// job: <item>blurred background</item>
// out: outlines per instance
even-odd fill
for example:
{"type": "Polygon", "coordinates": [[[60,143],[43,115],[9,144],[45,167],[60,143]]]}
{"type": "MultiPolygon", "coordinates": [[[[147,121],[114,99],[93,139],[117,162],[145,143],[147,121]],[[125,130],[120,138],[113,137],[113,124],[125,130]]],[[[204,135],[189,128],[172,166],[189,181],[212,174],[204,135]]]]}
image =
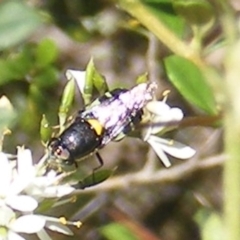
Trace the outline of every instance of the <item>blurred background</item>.
{"type": "MultiPolygon", "coordinates": [[[[95,0],[84,1],[80,0],[42,0],[0,1],[0,94],[8,97],[16,111],[17,115],[11,127],[12,134],[6,136],[3,146],[5,152],[16,153],[16,146],[23,145],[31,149],[35,163],[44,154],[45,148],[41,142],[39,130],[43,113],[54,126],[58,123],[57,114],[62,92],[67,80],[64,73],[68,69],[85,70],[89,60],[93,57],[95,66],[105,78],[111,89],[118,87],[130,88],[136,84],[136,78],[140,75],[148,72],[150,80],[156,81],[159,87],[156,94],[158,99],[162,99],[162,93],[166,90],[171,90],[167,101],[170,106],[180,107],[187,118],[195,116],[197,120],[188,126],[181,127],[171,133],[171,137],[196,149],[197,153],[192,159],[183,161],[170,157],[173,167],[165,169],[148,145],[138,139],[127,138],[120,142],[108,144],[101,152],[105,164],[103,168],[114,169],[112,178],[122,179],[127,184],[121,184],[107,188],[91,189],[78,193],[76,202],[67,205],[52,213],[56,216],[65,216],[69,219],[84,221],[80,229],[73,228],[75,236],[69,237],[54,233],[49,233],[55,239],[79,239],[90,240],[111,239],[185,240],[210,239],[211,231],[220,229],[219,215],[222,210],[222,164],[224,159],[222,154],[223,144],[221,127],[207,119],[206,123],[200,118],[211,115],[193,104],[180,93],[170,79],[163,60],[174,52],[160,41],[138,21],[121,8],[121,1],[95,0]],[[125,174],[136,174],[149,165],[153,165],[160,177],[156,180],[128,185],[125,174]]],[[[222,27],[218,20],[219,12],[215,1],[207,1],[206,10],[202,15],[207,18],[203,20],[205,29],[201,42],[201,49],[205,51],[204,61],[220,71],[225,47],[221,47],[222,27]]],[[[141,1],[151,12],[155,14],[185,43],[194,45],[193,37],[195,33],[171,1],[153,1],[141,1]]],[[[80,167],[90,173],[97,164],[96,160],[90,158],[80,163],[80,167]]],[[[84,107],[80,93],[76,90],[73,113],[84,107]]],[[[231,6],[237,19],[240,7],[238,1],[232,1],[231,6]]]]}

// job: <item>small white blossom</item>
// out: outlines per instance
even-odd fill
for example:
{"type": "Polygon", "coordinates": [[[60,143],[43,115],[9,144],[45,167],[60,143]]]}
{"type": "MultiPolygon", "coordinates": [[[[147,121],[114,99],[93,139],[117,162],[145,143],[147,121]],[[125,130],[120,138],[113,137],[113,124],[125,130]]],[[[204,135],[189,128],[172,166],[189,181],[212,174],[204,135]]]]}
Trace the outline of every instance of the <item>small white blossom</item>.
{"type": "Polygon", "coordinates": [[[186,159],[190,158],[195,154],[195,150],[190,147],[171,139],[162,138],[155,135],[162,135],[173,128],[173,124],[176,126],[178,122],[182,120],[183,116],[183,111],[179,108],[172,108],[168,106],[165,101],[153,101],[149,102],[146,106],[146,110],[151,114],[150,121],[150,126],[146,130],[143,137],[144,141],[148,142],[161,160],[166,167],[170,167],[171,165],[170,161],[166,153],[174,157],[181,159],[186,159]],[[169,122],[171,126],[167,126],[169,122]]]}
{"type": "Polygon", "coordinates": [[[45,221],[43,218],[36,216],[32,214],[23,215],[18,217],[19,213],[17,214],[10,208],[6,206],[1,206],[0,209],[0,239],[15,240],[24,240],[24,238],[23,237],[19,235],[19,233],[23,233],[30,234],[39,232],[44,226],[45,225],[45,221]]]}
{"type": "Polygon", "coordinates": [[[34,165],[32,161],[32,156],[30,150],[22,148],[18,148],[17,161],[9,161],[6,154],[0,152],[0,239],[17,240],[23,240],[24,238],[18,234],[23,233],[27,234],[36,233],[40,239],[52,239],[49,237],[40,237],[48,235],[43,228],[45,227],[58,232],[69,235],[73,235],[71,231],[66,225],[80,226],[79,222],[62,221],[58,218],[34,214],[34,212],[38,207],[42,200],[46,198],[55,198],[65,196],[76,190],[68,184],[61,184],[61,181],[65,175],[63,174],[58,174],[52,170],[47,173],[42,160],[38,164],[34,165]]]}
{"type": "Polygon", "coordinates": [[[36,198],[40,198],[61,197],[69,194],[76,189],[67,184],[58,184],[65,174],[59,175],[53,170],[45,174],[41,174],[41,168],[43,168],[42,163],[40,163],[34,166],[32,162],[31,152],[27,149],[23,149],[19,148],[18,151],[18,169],[19,175],[28,179],[30,181],[24,181],[28,183],[25,187],[24,191],[30,195],[36,198]]]}
{"type": "Polygon", "coordinates": [[[0,207],[3,206],[8,206],[16,210],[27,212],[30,212],[34,210],[38,205],[37,201],[32,197],[30,196],[23,195],[22,192],[23,191],[27,184],[27,180],[23,175],[22,177],[17,174],[16,169],[13,165],[13,164],[10,163],[5,154],[0,152],[0,207]]]}

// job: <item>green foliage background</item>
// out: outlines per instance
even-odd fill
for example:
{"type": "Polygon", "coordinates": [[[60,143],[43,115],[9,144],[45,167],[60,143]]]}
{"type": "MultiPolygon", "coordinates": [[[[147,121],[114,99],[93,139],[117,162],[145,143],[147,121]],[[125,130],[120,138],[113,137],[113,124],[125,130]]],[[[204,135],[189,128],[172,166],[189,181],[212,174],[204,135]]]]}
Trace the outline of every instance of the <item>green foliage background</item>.
{"type": "MultiPolygon", "coordinates": [[[[175,133],[175,137],[196,148],[197,155],[194,161],[197,167],[186,175],[179,167],[178,177],[170,178],[175,169],[168,169],[169,180],[131,186],[113,188],[109,191],[84,192],[78,196],[77,203],[54,214],[83,219],[84,226],[75,232],[75,239],[118,239],[160,239],[164,240],[217,239],[240,240],[240,169],[239,162],[240,150],[239,99],[240,53],[239,30],[239,5],[237,0],[229,1],[185,0],[120,0],[116,1],[90,0],[55,0],[43,1],[39,0],[13,1],[6,0],[0,2],[0,95],[6,95],[12,103],[17,115],[11,125],[12,134],[6,137],[4,143],[4,151],[15,152],[17,145],[24,145],[32,149],[36,161],[43,154],[44,148],[41,143],[39,129],[43,113],[52,125],[57,124],[57,114],[62,91],[66,81],[64,73],[67,69],[85,69],[89,60],[93,58],[97,69],[105,76],[111,88],[134,86],[136,77],[149,71],[149,78],[159,84],[158,98],[165,89],[172,89],[168,101],[170,105],[181,107],[187,118],[192,117],[186,126],[175,133]]],[[[119,175],[124,180],[124,174],[140,171],[148,157],[154,158],[145,145],[134,140],[129,139],[111,145],[102,151],[108,168],[118,167],[114,174],[119,175]]],[[[73,113],[84,106],[77,90],[73,113]]],[[[91,171],[95,161],[88,160],[83,163],[81,169],[91,171]]],[[[183,164],[173,160],[175,166],[183,164]]],[[[5,113],[0,111],[3,120],[5,113]]],[[[63,238],[59,235],[53,239],[63,238]]]]}

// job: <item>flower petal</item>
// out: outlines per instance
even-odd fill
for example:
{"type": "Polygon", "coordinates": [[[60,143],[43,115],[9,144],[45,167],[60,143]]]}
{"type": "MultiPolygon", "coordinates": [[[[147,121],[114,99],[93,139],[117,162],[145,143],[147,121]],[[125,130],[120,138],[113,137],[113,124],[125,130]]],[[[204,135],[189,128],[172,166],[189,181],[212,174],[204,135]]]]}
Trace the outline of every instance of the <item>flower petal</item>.
{"type": "Polygon", "coordinates": [[[67,235],[71,235],[69,236],[73,235],[73,232],[66,226],[61,223],[57,222],[51,222],[47,221],[46,223],[46,227],[51,230],[57,232],[67,235]]]}
{"type": "Polygon", "coordinates": [[[12,195],[14,196],[9,196],[6,200],[7,206],[8,204],[11,208],[24,212],[30,212],[36,209],[38,205],[38,202],[33,198],[29,196],[23,195],[12,195]]]}
{"type": "Polygon", "coordinates": [[[32,182],[34,178],[33,175],[31,178],[27,173],[25,176],[22,174],[20,175],[15,175],[14,177],[14,181],[10,184],[8,192],[8,195],[16,195],[20,193],[25,189],[26,189],[28,185],[32,182]]]}
{"type": "Polygon", "coordinates": [[[6,206],[1,206],[0,209],[0,226],[8,226],[9,222],[11,222],[12,219],[16,218],[16,213],[10,208],[6,206]]]}
{"type": "Polygon", "coordinates": [[[170,108],[164,101],[151,101],[147,103],[146,108],[149,112],[155,115],[159,115],[158,116],[164,115],[169,112],[170,108]]]}
{"type": "Polygon", "coordinates": [[[193,156],[196,152],[194,149],[186,145],[176,141],[169,139],[165,139],[154,136],[150,136],[150,142],[155,142],[155,144],[158,143],[160,148],[167,153],[172,156],[181,159],[187,159],[193,157],[193,156]]]}
{"type": "MultiPolygon", "coordinates": [[[[38,196],[44,197],[47,198],[58,197],[62,197],[71,193],[75,190],[74,188],[66,185],[67,186],[52,186],[44,188],[32,188],[31,190],[31,194],[38,196]]],[[[29,190],[30,192],[30,189],[29,190]]]]}
{"type": "Polygon", "coordinates": [[[32,160],[32,155],[30,150],[29,149],[25,149],[22,147],[18,147],[17,155],[18,159],[18,174],[21,176],[30,177],[32,178],[35,174],[34,168],[32,160]]]}
{"type": "Polygon", "coordinates": [[[157,120],[161,122],[170,121],[181,121],[184,115],[181,109],[176,107],[170,108],[169,104],[168,106],[164,101],[151,101],[146,105],[146,109],[151,113],[157,116],[157,120]]]}
{"type": "Polygon", "coordinates": [[[31,185],[30,185],[27,187],[26,192],[34,196],[47,197],[61,197],[69,194],[73,191],[75,189],[67,184],[61,185],[57,185],[55,184],[60,176],[61,179],[61,175],[54,177],[52,174],[52,177],[47,175],[47,176],[35,178],[31,185]]]}
{"type": "Polygon", "coordinates": [[[161,144],[160,144],[157,142],[151,139],[152,135],[147,141],[151,146],[160,159],[164,165],[165,167],[169,167],[171,166],[171,162],[169,160],[167,156],[162,149],[161,144]]]}
{"type": "Polygon", "coordinates": [[[156,116],[151,120],[151,124],[152,123],[148,129],[148,136],[147,133],[144,139],[147,139],[147,135],[148,137],[152,134],[156,134],[159,133],[165,128],[164,123],[167,121],[162,121],[162,118],[160,116],[156,116]]]}
{"type": "Polygon", "coordinates": [[[147,141],[150,135],[156,134],[162,132],[162,131],[166,132],[175,127],[174,125],[178,125],[177,124],[178,121],[182,120],[183,116],[184,116],[182,110],[179,108],[171,108],[164,102],[166,101],[151,101],[146,105],[146,109],[152,114],[150,121],[151,126],[143,133],[144,138],[143,136],[144,141],[147,141]],[[166,126],[166,123],[171,123],[171,121],[173,125],[169,126],[166,126]],[[176,122],[176,124],[173,123],[176,122]]]}
{"type": "Polygon", "coordinates": [[[4,153],[0,152],[0,196],[5,196],[7,193],[9,189],[9,185],[11,181],[12,177],[12,169],[10,164],[9,161],[4,153]]]}
{"type": "Polygon", "coordinates": [[[156,123],[164,123],[176,121],[181,121],[184,115],[183,114],[182,110],[178,108],[174,108],[170,109],[166,114],[159,115],[155,115],[152,119],[151,122],[156,123]]]}
{"type": "Polygon", "coordinates": [[[14,181],[12,182],[8,191],[8,195],[16,195],[20,193],[24,189],[32,182],[35,176],[35,169],[33,165],[32,164],[32,158],[30,150],[19,147],[18,148],[18,165],[17,163],[18,170],[17,174],[14,175],[14,181]]]}
{"type": "Polygon", "coordinates": [[[52,239],[44,229],[40,230],[40,231],[36,233],[39,239],[42,240],[52,240],[52,239]]]}
{"type": "Polygon", "coordinates": [[[170,109],[171,121],[181,121],[183,119],[184,115],[181,109],[179,108],[172,108],[170,109]]]}
{"type": "Polygon", "coordinates": [[[45,223],[45,219],[39,216],[33,215],[26,215],[20,217],[14,221],[12,222],[11,226],[10,226],[13,231],[17,232],[28,233],[28,234],[35,233],[39,231],[44,227],[45,223]]]}
{"type": "Polygon", "coordinates": [[[22,237],[18,234],[14,232],[10,231],[9,231],[7,239],[10,240],[24,240],[26,239],[22,237]]]}
{"type": "Polygon", "coordinates": [[[72,70],[67,70],[66,72],[66,76],[68,80],[74,79],[76,82],[80,91],[83,95],[84,91],[84,90],[86,75],[86,71],[72,70]]]}

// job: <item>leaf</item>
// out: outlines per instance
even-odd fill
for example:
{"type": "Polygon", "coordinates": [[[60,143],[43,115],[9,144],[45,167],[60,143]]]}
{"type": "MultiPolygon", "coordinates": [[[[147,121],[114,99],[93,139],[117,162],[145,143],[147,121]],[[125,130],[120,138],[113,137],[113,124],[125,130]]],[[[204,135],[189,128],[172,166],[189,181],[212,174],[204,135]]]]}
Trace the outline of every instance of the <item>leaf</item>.
{"type": "Polygon", "coordinates": [[[13,65],[16,65],[12,63],[11,59],[9,60],[10,59],[4,60],[6,59],[0,59],[0,85],[2,85],[6,84],[11,81],[14,80],[19,77],[18,73],[17,73],[12,69],[14,68],[13,65]]]}
{"type": "Polygon", "coordinates": [[[55,87],[58,81],[58,73],[56,68],[50,65],[46,67],[37,73],[36,76],[33,77],[33,82],[40,88],[49,89],[55,87]]]}
{"type": "Polygon", "coordinates": [[[42,142],[45,143],[50,139],[52,133],[52,129],[49,124],[49,122],[45,115],[43,115],[41,120],[40,127],[40,134],[42,142]]]}
{"type": "Polygon", "coordinates": [[[58,50],[56,45],[52,40],[48,39],[43,39],[39,44],[36,49],[36,62],[39,68],[40,67],[44,67],[54,62],[56,59],[58,55],[58,50]]]}
{"type": "Polygon", "coordinates": [[[204,0],[177,0],[179,1],[174,1],[173,4],[175,11],[185,19],[189,24],[200,25],[206,24],[212,20],[214,16],[214,13],[213,9],[211,5],[208,1],[204,0]]]}
{"type": "Polygon", "coordinates": [[[169,79],[172,83],[178,90],[186,100],[193,104],[207,113],[213,115],[217,113],[216,105],[213,93],[211,89],[203,75],[203,73],[197,68],[195,64],[184,58],[176,55],[172,55],[172,56],[165,58],[164,62],[169,79]]]}
{"type": "Polygon", "coordinates": [[[20,80],[24,78],[25,78],[26,74],[29,74],[29,72],[33,65],[33,63],[30,50],[26,47],[20,52],[16,54],[13,54],[9,56],[5,59],[0,59],[0,85],[3,85],[9,82],[16,80],[20,80]]]}
{"type": "Polygon", "coordinates": [[[28,6],[21,1],[4,1],[0,6],[0,17],[1,15],[0,22],[0,50],[13,46],[17,44],[27,38],[31,33],[35,31],[40,24],[41,20],[37,12],[32,8],[28,6]]]}
{"type": "Polygon", "coordinates": [[[67,115],[73,103],[75,90],[75,81],[71,79],[71,80],[68,81],[64,89],[62,96],[61,103],[59,107],[59,112],[58,114],[59,118],[59,122],[61,129],[65,123],[66,119],[67,119],[67,115]]]}
{"type": "Polygon", "coordinates": [[[123,240],[121,239],[128,240],[137,240],[138,238],[126,227],[125,226],[118,223],[111,223],[106,226],[101,228],[100,231],[104,237],[105,237],[110,240],[123,240]]]}
{"type": "Polygon", "coordinates": [[[94,77],[95,67],[92,59],[91,58],[87,66],[86,71],[85,80],[85,84],[83,90],[82,95],[84,102],[85,105],[89,104],[92,100],[93,89],[94,83],[94,77]]]}
{"type": "Polygon", "coordinates": [[[109,178],[112,174],[112,170],[108,170],[104,169],[106,170],[100,170],[93,172],[92,173],[92,174],[79,181],[78,187],[81,189],[83,189],[87,187],[91,187],[96,185],[104,181],[109,178]]]}
{"type": "Polygon", "coordinates": [[[84,92],[83,96],[85,104],[86,105],[90,103],[92,99],[93,89],[95,87],[101,96],[102,95],[107,91],[108,91],[108,86],[106,82],[104,77],[98,72],[94,64],[93,59],[91,59],[88,64],[86,70],[86,80],[84,88],[84,92]]]}

